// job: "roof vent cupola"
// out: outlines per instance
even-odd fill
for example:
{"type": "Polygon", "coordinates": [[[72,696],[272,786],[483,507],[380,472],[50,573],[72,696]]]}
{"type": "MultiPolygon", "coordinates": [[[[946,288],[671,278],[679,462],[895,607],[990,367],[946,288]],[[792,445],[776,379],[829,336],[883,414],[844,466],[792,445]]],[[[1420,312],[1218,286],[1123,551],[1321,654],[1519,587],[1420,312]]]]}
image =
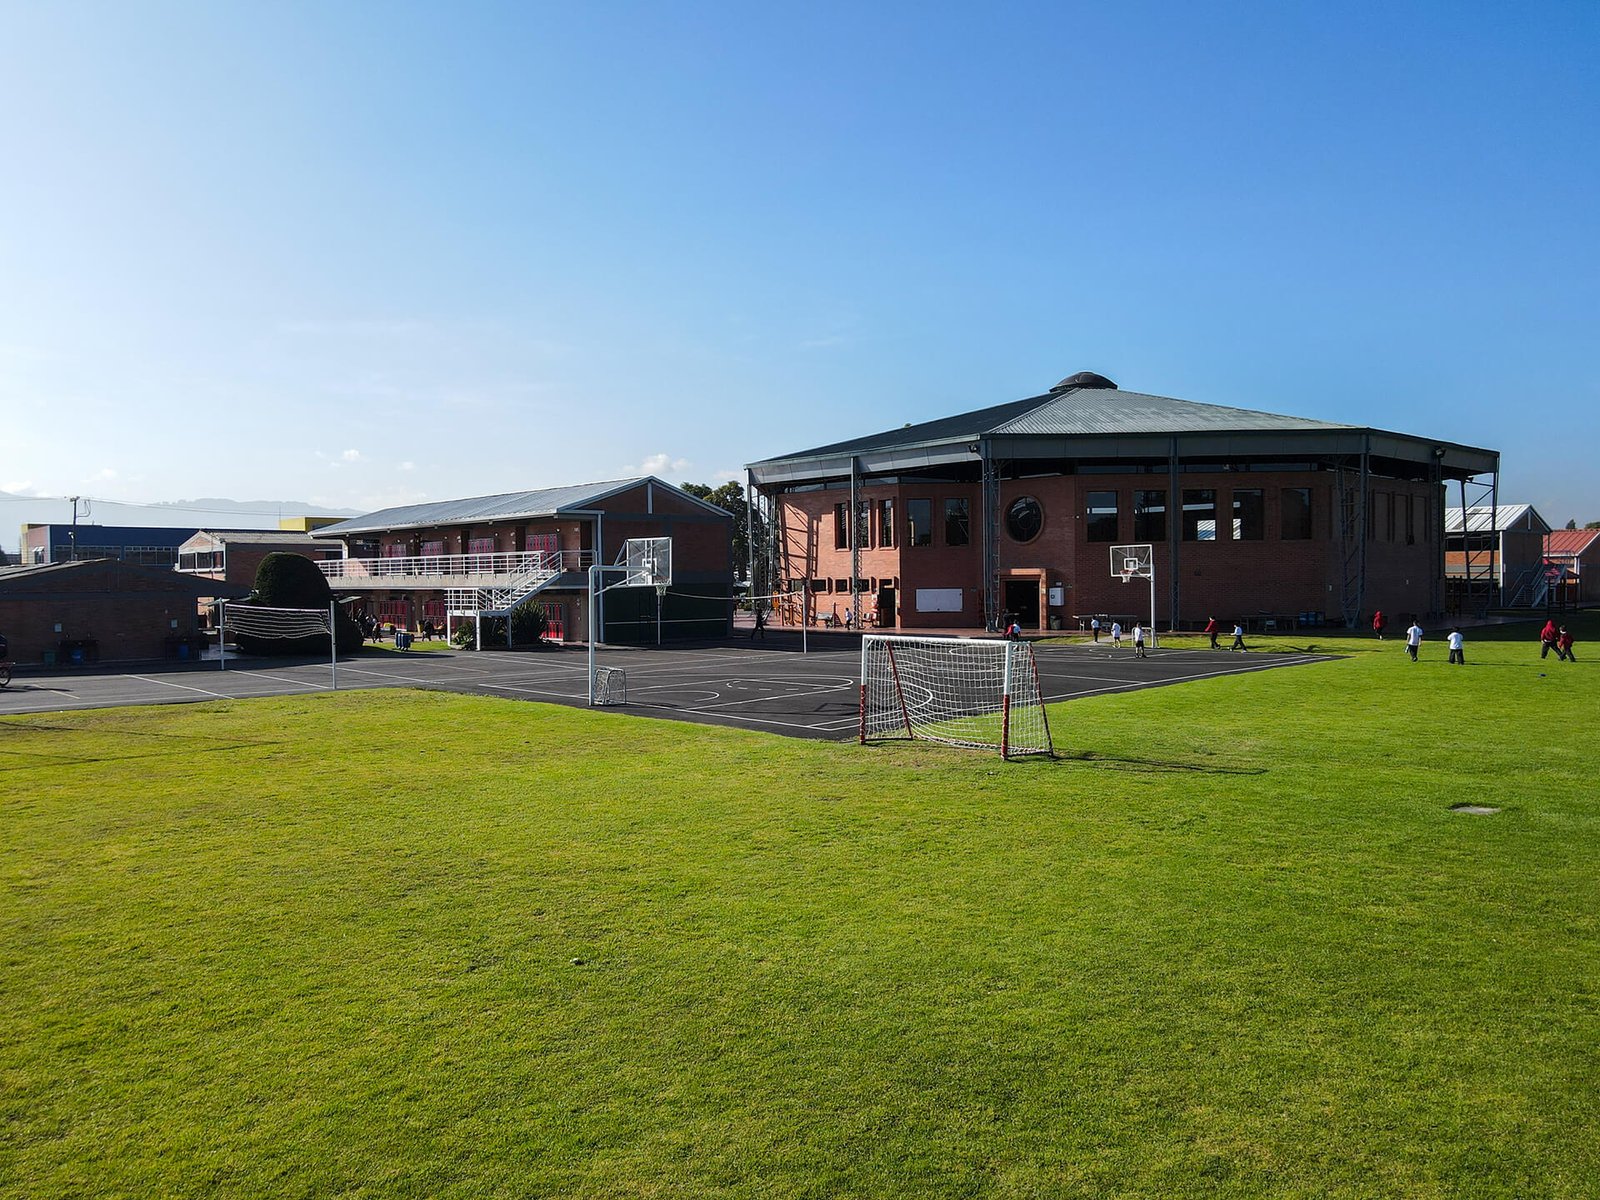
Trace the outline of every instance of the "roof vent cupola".
{"type": "Polygon", "coordinates": [[[1113,390],[1117,389],[1117,384],[1105,376],[1085,371],[1070,376],[1060,381],[1049,390],[1053,395],[1073,390],[1088,389],[1113,390]]]}

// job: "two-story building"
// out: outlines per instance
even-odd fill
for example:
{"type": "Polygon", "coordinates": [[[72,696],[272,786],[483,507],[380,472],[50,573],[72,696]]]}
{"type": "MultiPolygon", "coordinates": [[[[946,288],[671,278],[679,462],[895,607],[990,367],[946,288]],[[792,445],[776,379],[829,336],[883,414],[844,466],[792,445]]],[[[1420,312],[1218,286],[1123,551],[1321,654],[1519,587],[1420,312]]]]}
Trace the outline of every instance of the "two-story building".
{"type": "Polygon", "coordinates": [[[1433,438],[1124,391],[1102,376],[1084,372],[1034,397],[756,462],[748,467],[757,505],[775,530],[766,571],[780,621],[829,620],[844,610],[882,628],[996,628],[1007,613],[1029,630],[1099,613],[1148,614],[1148,583],[1129,588],[1112,574],[1112,546],[1149,545],[1156,578],[1158,624],[1197,625],[1208,618],[1354,625],[1375,607],[1394,612],[1443,612],[1445,483],[1498,479],[1498,453],[1433,438]]]}
{"type": "MultiPolygon", "coordinates": [[[[342,549],[342,557],[319,564],[336,594],[353,599],[382,623],[416,631],[426,623],[442,630],[481,616],[505,616],[529,603],[544,610],[552,638],[574,641],[588,640],[586,605],[590,566],[614,564],[628,539],[672,538],[672,583],[661,596],[651,588],[617,587],[601,597],[601,641],[640,644],[656,640],[723,637],[732,629],[732,515],[652,476],[627,479],[393,507],[311,531],[313,540],[342,549]]],[[[611,572],[604,582],[615,584],[620,576],[611,572]]]]}

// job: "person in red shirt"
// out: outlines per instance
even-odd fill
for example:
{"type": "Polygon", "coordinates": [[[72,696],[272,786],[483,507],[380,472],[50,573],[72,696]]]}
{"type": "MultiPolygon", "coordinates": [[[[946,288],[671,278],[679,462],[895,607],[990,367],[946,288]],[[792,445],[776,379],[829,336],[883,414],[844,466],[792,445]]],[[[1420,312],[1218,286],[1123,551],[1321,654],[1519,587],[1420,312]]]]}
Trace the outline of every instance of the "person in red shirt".
{"type": "Polygon", "coordinates": [[[1558,660],[1563,656],[1557,645],[1559,632],[1554,621],[1550,618],[1540,632],[1541,652],[1540,656],[1543,660],[1552,649],[1557,650],[1558,660]]]}
{"type": "Polygon", "coordinates": [[[1219,630],[1218,624],[1214,617],[1210,617],[1203,631],[1209,636],[1210,642],[1210,648],[1214,650],[1219,648],[1218,642],[1219,630]]]}
{"type": "Polygon", "coordinates": [[[1377,610],[1374,614],[1372,625],[1373,632],[1379,640],[1383,640],[1383,632],[1387,624],[1387,619],[1381,610],[1377,610]]]}
{"type": "Polygon", "coordinates": [[[1556,642],[1558,658],[1567,661],[1575,662],[1575,656],[1572,650],[1573,636],[1563,625],[1559,630],[1556,642]]]}

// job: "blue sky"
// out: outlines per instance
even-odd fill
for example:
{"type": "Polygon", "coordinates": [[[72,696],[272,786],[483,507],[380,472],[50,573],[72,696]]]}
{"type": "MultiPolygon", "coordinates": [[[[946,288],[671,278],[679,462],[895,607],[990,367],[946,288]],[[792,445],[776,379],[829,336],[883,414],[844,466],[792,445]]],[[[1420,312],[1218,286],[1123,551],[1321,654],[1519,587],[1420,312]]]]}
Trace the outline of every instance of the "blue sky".
{"type": "Polygon", "coordinates": [[[1134,390],[1399,430],[1501,449],[1503,500],[1532,500],[1552,523],[1600,519],[1594,454],[1600,443],[1600,4],[831,4],[827,5],[0,3],[0,491],[135,501],[258,496],[357,509],[641,473],[717,484],[758,458],[1037,393],[1072,371],[1095,369],[1134,390]]]}

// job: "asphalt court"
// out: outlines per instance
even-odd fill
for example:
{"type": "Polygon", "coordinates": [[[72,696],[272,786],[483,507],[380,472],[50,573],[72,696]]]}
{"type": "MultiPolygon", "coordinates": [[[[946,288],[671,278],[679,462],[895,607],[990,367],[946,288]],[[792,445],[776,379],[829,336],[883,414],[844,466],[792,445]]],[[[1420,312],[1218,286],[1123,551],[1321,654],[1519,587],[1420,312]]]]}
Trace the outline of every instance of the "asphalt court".
{"type": "MultiPolygon", "coordinates": [[[[813,637],[805,654],[797,637],[780,633],[757,645],[743,639],[681,648],[604,648],[597,653],[598,664],[626,672],[628,704],[607,710],[822,739],[852,738],[857,728],[860,641],[853,637],[813,637]]],[[[0,693],[0,716],[80,709],[300,694],[329,690],[328,663],[231,658],[225,671],[214,661],[124,671],[93,668],[47,674],[21,674],[0,693]]],[[[416,687],[582,706],[587,704],[587,652],[581,647],[527,651],[366,653],[338,663],[338,688],[416,687]]],[[[1048,703],[1322,661],[1325,655],[1153,649],[1146,659],[1102,645],[1036,645],[1041,689],[1048,703]]]]}

